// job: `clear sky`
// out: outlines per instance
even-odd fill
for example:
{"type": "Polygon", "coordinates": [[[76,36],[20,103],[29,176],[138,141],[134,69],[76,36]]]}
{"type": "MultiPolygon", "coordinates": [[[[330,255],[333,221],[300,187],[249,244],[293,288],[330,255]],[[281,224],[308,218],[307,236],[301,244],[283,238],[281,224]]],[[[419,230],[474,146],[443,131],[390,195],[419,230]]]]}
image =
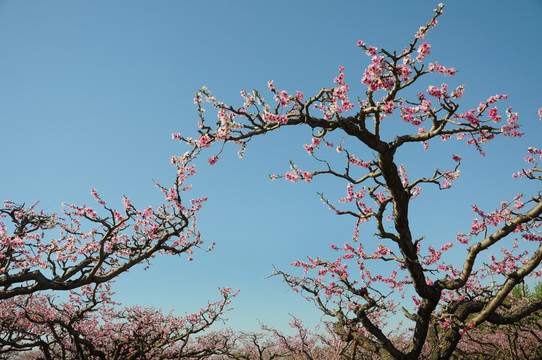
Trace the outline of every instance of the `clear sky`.
{"type": "MultiPolygon", "coordinates": [[[[0,139],[3,153],[0,159],[0,200],[8,199],[19,203],[40,200],[43,210],[58,211],[62,202],[94,205],[90,190],[95,187],[109,204],[120,206],[123,193],[137,205],[160,204],[161,194],[153,187],[153,178],[167,185],[173,178],[175,169],[169,163],[170,156],[187,150],[170,137],[174,131],[188,136],[196,134],[197,114],[192,100],[197,89],[205,84],[222,101],[240,106],[239,90],[257,88],[265,95],[267,81],[273,79],[278,89],[300,90],[307,96],[330,84],[342,64],[353,94],[364,95],[359,79],[369,60],[354,44],[359,39],[380,48],[401,50],[431,17],[437,1],[217,1],[149,1],[129,0],[107,1],[0,1],[0,139]]],[[[210,197],[199,216],[199,227],[206,241],[218,244],[211,253],[196,252],[194,262],[174,257],[157,258],[147,272],[137,269],[121,277],[116,284],[117,299],[127,305],[138,304],[191,312],[218,296],[216,289],[223,285],[242,290],[229,314],[229,326],[241,330],[258,330],[258,320],[285,330],[290,312],[312,326],[321,320],[320,312],[276,278],[266,279],[275,266],[286,270],[292,260],[327,254],[331,241],[340,244],[350,239],[354,223],[350,219],[333,217],[315,193],[322,190],[334,200],[343,194],[346,185],[324,179],[308,184],[269,181],[266,174],[287,171],[290,158],[311,167],[302,145],[311,141],[308,129],[287,129],[251,142],[244,160],[237,159],[232,147],[213,168],[201,161],[194,181],[193,195],[210,197]]],[[[522,168],[526,146],[539,146],[542,127],[535,113],[542,104],[542,0],[488,1],[456,0],[446,3],[445,13],[427,40],[432,46],[431,60],[460,70],[454,78],[434,78],[434,83],[466,84],[464,111],[497,93],[507,93],[510,99],[499,107],[512,106],[519,114],[526,136],[518,140],[505,139],[485,148],[488,155],[482,160],[473,147],[434,145],[435,153],[414,149],[403,159],[413,170],[411,177],[432,173],[432,167],[422,167],[422,159],[449,166],[452,152],[463,156],[462,175],[451,192],[431,192],[414,205],[412,215],[417,236],[425,235],[435,244],[452,240],[458,231],[468,232],[473,215],[469,206],[475,203],[489,210],[520,192],[531,194],[537,189],[531,184],[511,180],[511,173],[522,168]]],[[[372,228],[365,235],[371,240],[372,228]]]]}

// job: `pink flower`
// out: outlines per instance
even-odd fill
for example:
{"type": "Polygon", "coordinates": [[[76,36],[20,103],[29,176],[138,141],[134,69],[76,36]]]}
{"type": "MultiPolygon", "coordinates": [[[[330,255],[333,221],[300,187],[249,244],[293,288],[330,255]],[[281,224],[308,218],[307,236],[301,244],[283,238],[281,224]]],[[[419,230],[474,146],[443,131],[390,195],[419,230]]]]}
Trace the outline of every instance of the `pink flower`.
{"type": "Polygon", "coordinates": [[[264,121],[269,122],[274,122],[278,123],[282,125],[286,124],[288,122],[288,118],[287,115],[280,115],[272,113],[270,113],[266,111],[263,115],[262,118],[264,121]]]}
{"type": "Polygon", "coordinates": [[[292,182],[297,182],[299,179],[299,177],[295,170],[284,174],[285,179],[292,182]]]}
{"type": "Polygon", "coordinates": [[[306,171],[304,171],[302,175],[303,179],[307,182],[311,182],[312,178],[312,174],[306,171]]]}
{"type": "Polygon", "coordinates": [[[524,159],[524,161],[528,162],[529,163],[533,164],[535,163],[535,159],[534,158],[530,156],[526,156],[524,159]]]}
{"type": "Polygon", "coordinates": [[[306,145],[303,145],[305,149],[309,155],[313,155],[314,151],[314,147],[313,145],[309,145],[305,144],[306,145]]]}
{"type": "Polygon", "coordinates": [[[97,214],[94,210],[90,208],[86,208],[85,211],[86,215],[91,218],[96,218],[97,214]]]}
{"type": "Polygon", "coordinates": [[[197,141],[197,145],[200,147],[205,147],[203,148],[210,147],[212,143],[212,139],[210,138],[208,134],[203,134],[205,135],[200,136],[197,141]]]}
{"type": "Polygon", "coordinates": [[[457,235],[456,240],[461,243],[464,244],[468,244],[469,240],[464,234],[458,232],[457,235]]]}
{"type": "Polygon", "coordinates": [[[464,93],[465,90],[463,86],[459,86],[457,89],[452,92],[451,97],[456,99],[461,98],[464,93]]]}
{"type": "Polygon", "coordinates": [[[400,69],[400,79],[405,82],[409,80],[412,73],[412,71],[408,66],[404,65],[398,65],[398,69],[400,69]]]}
{"type": "Polygon", "coordinates": [[[279,103],[281,107],[285,107],[285,106],[289,105],[290,101],[288,94],[286,91],[281,91],[280,94],[280,101],[279,103]]]}
{"type": "Polygon", "coordinates": [[[440,327],[444,330],[448,329],[451,323],[451,318],[447,318],[447,319],[444,320],[446,321],[439,322],[440,327]]]}
{"type": "Polygon", "coordinates": [[[502,116],[498,115],[498,109],[497,107],[493,107],[491,108],[490,109],[488,115],[494,122],[499,122],[501,121],[501,117],[502,116]]]}
{"type": "Polygon", "coordinates": [[[518,210],[524,207],[524,203],[523,202],[519,202],[519,201],[515,203],[513,207],[516,210],[518,210]]]}
{"type": "Polygon", "coordinates": [[[124,205],[126,210],[128,210],[131,206],[131,200],[129,198],[125,197],[123,197],[122,201],[124,205]]]}
{"type": "Polygon", "coordinates": [[[429,86],[427,92],[428,90],[428,94],[431,96],[438,98],[442,96],[442,93],[440,89],[434,86],[429,86]]]}
{"type": "Polygon", "coordinates": [[[454,161],[459,162],[463,159],[458,155],[453,155],[452,158],[454,161]]]}
{"type": "Polygon", "coordinates": [[[430,53],[431,45],[426,42],[423,42],[419,47],[417,51],[418,52],[418,56],[416,57],[416,61],[420,62],[430,53]]]}
{"type": "Polygon", "coordinates": [[[377,53],[377,48],[373,46],[371,46],[366,50],[366,54],[369,56],[375,56],[377,53]]]}
{"type": "Polygon", "coordinates": [[[219,159],[220,158],[216,156],[212,156],[208,159],[208,163],[211,165],[214,165],[219,159]]]}
{"type": "Polygon", "coordinates": [[[432,104],[431,101],[423,100],[421,104],[420,103],[420,108],[425,112],[429,112],[431,109],[432,104]]]}
{"type": "Polygon", "coordinates": [[[396,106],[395,105],[392,100],[391,102],[391,100],[387,102],[383,109],[385,113],[390,114],[392,114],[396,106]]]}

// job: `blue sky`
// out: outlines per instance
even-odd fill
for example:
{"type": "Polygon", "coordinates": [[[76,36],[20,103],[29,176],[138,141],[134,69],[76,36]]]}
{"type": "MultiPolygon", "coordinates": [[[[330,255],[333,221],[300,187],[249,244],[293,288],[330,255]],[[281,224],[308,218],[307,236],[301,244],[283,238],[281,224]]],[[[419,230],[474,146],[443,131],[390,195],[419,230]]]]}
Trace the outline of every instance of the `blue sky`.
{"type": "MultiPolygon", "coordinates": [[[[197,113],[192,101],[196,90],[205,84],[222,101],[240,106],[239,90],[257,88],[265,95],[267,81],[273,79],[278,89],[314,94],[320,87],[329,86],[342,64],[353,94],[363,95],[360,77],[369,59],[354,45],[357,39],[387,50],[402,49],[429,18],[438,1],[392,1],[383,6],[376,2],[354,1],[192,1],[0,1],[0,140],[4,150],[0,160],[0,197],[21,203],[39,200],[46,211],[59,210],[61,202],[93,204],[90,189],[95,187],[108,202],[120,207],[122,194],[128,195],[136,205],[160,204],[161,194],[154,188],[152,179],[168,184],[175,174],[169,157],[187,150],[169,137],[174,131],[188,136],[196,134],[197,113]]],[[[334,217],[319,201],[316,191],[324,191],[332,200],[342,195],[346,185],[320,178],[309,185],[269,181],[266,174],[287,171],[290,158],[309,168],[311,163],[301,145],[310,142],[310,130],[295,127],[252,141],[243,160],[237,159],[232,147],[213,168],[201,162],[193,182],[195,196],[209,196],[198,220],[206,241],[218,243],[211,253],[198,252],[192,264],[184,258],[158,258],[147,272],[136,269],[120,278],[115,286],[119,302],[174,309],[179,313],[196,310],[209,299],[217,298],[217,287],[226,285],[241,291],[229,316],[229,326],[243,330],[258,330],[257,320],[286,329],[289,313],[299,316],[309,325],[317,324],[322,316],[311,304],[292,292],[278,278],[264,279],[276,267],[286,269],[291,261],[328,253],[330,242],[341,244],[350,238],[354,224],[350,219],[334,217]]],[[[454,78],[433,78],[436,84],[446,81],[455,86],[466,83],[464,111],[497,93],[507,93],[510,99],[499,107],[512,106],[519,114],[526,136],[518,140],[503,139],[487,147],[487,158],[481,159],[474,149],[463,146],[435,144],[429,153],[413,147],[402,159],[411,169],[410,177],[431,173],[431,163],[449,167],[452,152],[463,155],[462,176],[449,192],[430,191],[414,205],[412,222],[418,235],[425,235],[435,243],[451,241],[458,231],[468,231],[473,215],[469,206],[475,203],[489,210],[518,193],[531,194],[538,189],[531,183],[512,181],[510,174],[522,167],[526,146],[540,146],[541,124],[535,113],[542,104],[542,74],[539,70],[542,48],[542,0],[488,2],[456,0],[446,3],[445,14],[427,39],[432,45],[431,60],[460,70],[454,78]]],[[[373,231],[370,227],[365,235],[370,242],[373,231]]]]}

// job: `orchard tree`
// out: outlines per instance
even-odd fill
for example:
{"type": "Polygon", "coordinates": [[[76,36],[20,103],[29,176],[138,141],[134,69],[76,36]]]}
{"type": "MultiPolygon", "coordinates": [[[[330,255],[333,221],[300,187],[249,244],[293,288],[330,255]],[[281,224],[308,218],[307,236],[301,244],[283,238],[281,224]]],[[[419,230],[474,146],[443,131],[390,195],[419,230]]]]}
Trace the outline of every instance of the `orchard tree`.
{"type": "MultiPolygon", "coordinates": [[[[304,274],[275,270],[294,291],[302,293],[326,315],[334,319],[334,331],[342,339],[386,359],[447,359],[451,357],[463,335],[485,324],[503,325],[516,323],[542,309],[542,299],[533,298],[518,304],[510,311],[505,301],[513,289],[527,277],[540,275],[542,252],[540,231],[542,204],[540,193],[529,198],[519,195],[489,212],[473,206],[476,217],[469,231],[459,230],[457,238],[439,246],[415,235],[411,225],[411,205],[427,186],[448,192],[460,174],[461,156],[451,153],[441,161],[441,167],[425,169],[425,176],[409,180],[406,166],[398,160],[410,144],[419,143],[428,151],[431,142],[459,140],[484,156],[485,144],[501,137],[522,137],[517,114],[510,107],[504,112],[496,106],[508,98],[503,94],[491,96],[472,109],[460,109],[460,100],[466,90],[463,86],[452,88],[446,84],[425,86],[421,79],[455,75],[456,69],[426,60],[432,48],[424,39],[436,24],[445,7],[440,3],[431,20],[417,31],[412,41],[401,51],[387,51],[358,41],[357,45],[371,60],[360,81],[367,87],[365,94],[352,103],[342,66],[332,86],[323,88],[312,96],[279,90],[271,80],[267,85],[275,101],[268,101],[257,91],[242,91],[243,105],[231,106],[220,101],[204,86],[194,98],[199,114],[199,137],[192,138],[174,134],[175,138],[203,149],[218,143],[220,150],[229,142],[239,145],[241,158],[248,143],[258,136],[296,125],[312,129],[312,140],[303,146],[320,167],[313,170],[302,170],[292,161],[290,171],[270,178],[310,182],[317,176],[332,176],[346,185],[346,195],[337,202],[320,195],[322,200],[335,214],[352,216],[355,224],[353,238],[342,245],[331,244],[338,257],[328,260],[318,257],[292,263],[304,274]],[[446,253],[454,244],[465,247],[466,255],[458,267],[457,259],[446,259],[446,253]],[[361,225],[376,227],[375,239],[360,237],[361,225]],[[206,119],[205,102],[213,106],[219,118],[215,123],[206,119]],[[404,324],[393,331],[388,319],[403,313],[404,324]],[[412,304],[406,304],[404,297],[412,297],[412,304]],[[491,254],[489,263],[482,262],[491,254]],[[328,150],[335,149],[340,157],[328,150]]],[[[542,157],[542,150],[530,147],[526,159],[531,168],[519,171],[517,177],[534,181],[542,180],[542,170],[536,166],[536,157],[542,157]]],[[[208,160],[211,165],[220,159],[221,150],[208,160]]]]}
{"type": "Polygon", "coordinates": [[[166,204],[154,209],[150,206],[139,210],[126,196],[122,200],[124,207],[121,211],[108,206],[93,188],[91,192],[103,214],[87,206],[68,205],[60,213],[47,214],[37,209],[37,203],[27,206],[4,200],[4,207],[0,209],[0,258],[0,300],[8,299],[18,295],[26,295],[45,290],[71,290],[90,284],[99,284],[107,282],[138,264],[143,263],[160,254],[192,254],[193,250],[201,245],[202,241],[196,227],[196,213],[207,198],[192,199],[188,204],[182,202],[181,194],[191,188],[185,181],[196,172],[191,160],[197,156],[197,148],[179,157],[173,157],[172,162],[177,168],[177,175],[173,186],[169,188],[156,184],[164,194],[166,204]]]}
{"type": "Polygon", "coordinates": [[[195,172],[193,162],[200,150],[195,148],[179,157],[175,156],[170,160],[177,168],[175,181],[170,188],[155,184],[165,197],[165,204],[156,208],[137,208],[127,196],[122,199],[123,209],[114,210],[92,190],[99,209],[75,205],[65,206],[61,214],[47,214],[37,209],[38,203],[27,206],[6,201],[0,212],[0,355],[56,359],[163,359],[184,357],[207,358],[217,347],[206,348],[191,340],[194,334],[200,333],[220,319],[235,293],[226,288],[220,290],[221,300],[210,302],[198,312],[181,317],[163,313],[159,310],[139,307],[121,308],[113,299],[110,284],[116,277],[137,265],[147,265],[158,255],[185,255],[191,261],[195,249],[202,247],[203,242],[196,227],[196,214],[206,198],[186,200],[183,194],[192,187],[186,182],[195,172]]]}
{"type": "MultiPolygon", "coordinates": [[[[332,324],[323,322],[323,332],[320,325],[315,331],[308,330],[299,319],[292,316],[292,319],[289,324],[292,330],[289,334],[262,324],[262,332],[237,332],[230,330],[225,330],[208,335],[212,343],[220,343],[220,353],[210,358],[214,360],[236,359],[241,360],[273,360],[277,359],[292,360],[326,360],[330,359],[343,360],[369,360],[378,359],[377,355],[373,354],[344,341],[334,333],[332,324]],[[215,339],[222,339],[220,342],[215,339]]],[[[198,339],[206,339],[207,335],[198,339]]]]}
{"type": "MultiPolygon", "coordinates": [[[[498,325],[489,323],[467,332],[460,342],[456,350],[456,354],[459,358],[463,357],[491,359],[538,359],[542,358],[542,314],[538,312],[525,317],[519,321],[513,323],[502,325],[498,325]]],[[[542,282],[538,281],[533,294],[529,291],[528,286],[521,284],[515,287],[508,299],[504,302],[502,311],[509,313],[514,312],[516,308],[528,302],[534,298],[542,298],[542,282]]]]}
{"type": "Polygon", "coordinates": [[[0,339],[0,354],[5,353],[11,356],[20,352],[28,357],[29,353],[45,359],[101,359],[105,360],[122,359],[175,359],[182,358],[203,359],[220,352],[220,345],[195,341],[194,336],[205,331],[223,314],[233,295],[230,289],[221,290],[222,300],[207,305],[197,313],[178,316],[171,314],[163,314],[161,310],[137,306],[121,308],[112,300],[113,293],[104,284],[84,286],[76,291],[71,291],[67,301],[61,302],[56,298],[39,294],[6,300],[0,312],[0,323],[5,332],[0,339]]]}

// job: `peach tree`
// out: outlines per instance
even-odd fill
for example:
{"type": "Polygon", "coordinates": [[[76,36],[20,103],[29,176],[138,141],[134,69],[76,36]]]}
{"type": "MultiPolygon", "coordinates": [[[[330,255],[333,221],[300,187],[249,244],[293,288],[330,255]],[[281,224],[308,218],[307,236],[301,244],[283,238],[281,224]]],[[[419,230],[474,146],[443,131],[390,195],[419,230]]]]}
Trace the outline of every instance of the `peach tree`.
{"type": "MultiPolygon", "coordinates": [[[[185,195],[191,188],[187,181],[195,172],[193,162],[200,150],[195,148],[181,156],[173,156],[171,161],[177,169],[174,183],[170,188],[155,184],[164,197],[164,204],[156,208],[151,207],[139,208],[127,197],[122,198],[122,209],[113,209],[101,198],[96,190],[91,190],[98,207],[71,205],[65,206],[61,213],[46,213],[38,209],[38,202],[29,206],[5,200],[0,213],[0,356],[55,359],[175,359],[182,357],[204,358],[213,354],[215,347],[203,347],[192,340],[194,335],[202,332],[221,319],[235,293],[231,289],[222,288],[219,301],[210,302],[196,313],[179,316],[163,313],[159,310],[137,306],[123,309],[114,299],[111,282],[135,266],[150,265],[150,261],[157,256],[183,255],[190,261],[195,250],[204,245],[196,225],[196,215],[206,198],[185,199],[185,195]]],[[[202,250],[211,250],[213,245],[202,250]]]]}
{"type": "MultiPolygon", "coordinates": [[[[266,100],[259,91],[241,91],[242,105],[234,106],[221,102],[205,87],[199,90],[194,100],[199,112],[199,136],[189,137],[173,134],[174,138],[202,149],[218,144],[220,150],[208,158],[211,165],[219,161],[226,143],[237,144],[241,158],[249,142],[262,135],[293,126],[307,127],[312,133],[311,141],[303,145],[318,167],[310,170],[302,169],[292,161],[289,171],[271,178],[310,182],[317,176],[329,176],[346,185],[346,194],[336,202],[320,194],[322,202],[336,214],[352,216],[355,227],[352,238],[342,244],[330,244],[337,257],[328,260],[317,256],[291,263],[301,271],[275,270],[293,290],[302,294],[334,321],[334,332],[344,340],[386,359],[449,359],[464,334],[484,324],[510,325],[542,309],[542,299],[529,299],[508,311],[505,302],[512,290],[527,277],[540,275],[542,198],[539,193],[529,197],[520,195],[502,202],[497,209],[487,212],[473,205],[475,217],[470,230],[458,229],[457,237],[441,244],[416,236],[411,226],[412,204],[429,187],[452,192],[452,183],[461,176],[461,156],[451,152],[440,158],[441,167],[424,168],[425,176],[409,179],[407,166],[399,161],[409,144],[419,144],[429,152],[434,141],[462,142],[483,156],[487,144],[503,137],[518,138],[522,136],[517,114],[510,107],[503,111],[500,104],[507,100],[507,95],[499,94],[486,98],[475,108],[459,108],[466,87],[431,83],[435,77],[454,77],[456,69],[427,59],[432,46],[424,40],[442,15],[444,6],[439,4],[431,20],[417,31],[410,43],[402,51],[388,51],[358,41],[357,46],[371,59],[360,80],[367,90],[353,101],[342,65],[332,84],[309,96],[299,91],[292,93],[280,89],[271,81],[267,84],[273,100],[266,100]],[[463,247],[466,254],[460,263],[449,255],[452,246],[463,247]],[[218,118],[216,122],[208,120],[205,103],[211,104],[218,118]],[[361,236],[361,227],[374,226],[375,237],[361,236]],[[388,321],[403,315],[403,322],[396,326],[388,321]]],[[[533,181],[542,180],[541,169],[537,167],[537,158],[542,158],[542,150],[530,146],[526,159],[529,167],[518,172],[515,176],[533,181]]]]}

